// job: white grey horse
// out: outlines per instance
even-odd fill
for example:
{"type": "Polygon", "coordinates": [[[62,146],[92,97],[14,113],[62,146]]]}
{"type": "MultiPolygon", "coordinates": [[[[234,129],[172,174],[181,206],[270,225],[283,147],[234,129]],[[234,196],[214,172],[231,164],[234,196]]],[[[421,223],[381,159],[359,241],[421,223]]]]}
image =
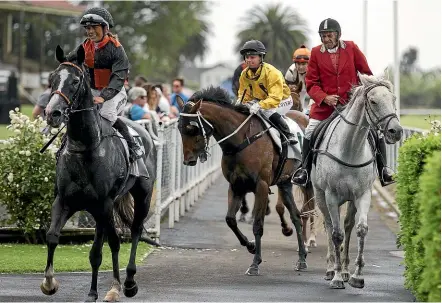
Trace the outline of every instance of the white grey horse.
{"type": "Polygon", "coordinates": [[[362,270],[365,264],[363,255],[365,239],[368,231],[367,217],[370,206],[372,186],[376,176],[375,157],[374,150],[367,139],[370,132],[383,134],[388,144],[392,144],[400,140],[403,131],[395,113],[395,100],[391,82],[383,78],[358,74],[362,85],[353,88],[351,100],[337,117],[328,125],[322,143],[313,150],[317,155],[316,163],[312,170],[311,178],[314,189],[316,202],[324,217],[328,241],[326,280],[331,280],[330,288],[345,288],[344,281],[348,281],[351,287],[364,288],[364,281],[362,270]],[[357,225],[358,249],[355,272],[350,278],[348,269],[350,236],[357,217],[357,225]],[[339,207],[349,200],[345,221],[345,239],[342,264],[340,250],[344,235],[340,227],[339,207]]]}

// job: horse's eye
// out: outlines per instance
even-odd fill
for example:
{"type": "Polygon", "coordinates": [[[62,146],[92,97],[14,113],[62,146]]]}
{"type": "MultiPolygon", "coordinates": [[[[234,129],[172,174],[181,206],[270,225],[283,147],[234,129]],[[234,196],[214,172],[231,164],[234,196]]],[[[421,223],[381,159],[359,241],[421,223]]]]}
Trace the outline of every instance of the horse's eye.
{"type": "Polygon", "coordinates": [[[370,102],[373,104],[377,104],[378,102],[374,99],[370,99],[370,102]]]}
{"type": "Polygon", "coordinates": [[[79,84],[80,80],[78,79],[74,79],[73,82],[74,86],[75,85],[79,84]]]}

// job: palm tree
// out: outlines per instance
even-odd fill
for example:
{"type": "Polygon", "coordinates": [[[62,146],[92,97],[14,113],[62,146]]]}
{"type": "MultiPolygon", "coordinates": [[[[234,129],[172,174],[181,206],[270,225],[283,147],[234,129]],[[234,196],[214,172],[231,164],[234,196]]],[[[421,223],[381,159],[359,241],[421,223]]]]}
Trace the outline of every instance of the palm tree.
{"type": "Polygon", "coordinates": [[[249,10],[242,19],[245,26],[237,35],[239,41],[235,47],[238,52],[246,41],[253,39],[259,40],[263,42],[267,49],[266,61],[272,64],[277,68],[284,71],[291,62],[292,55],[294,50],[307,41],[306,34],[307,34],[306,23],[296,11],[291,8],[285,7],[279,3],[265,7],[257,6],[249,10]]]}

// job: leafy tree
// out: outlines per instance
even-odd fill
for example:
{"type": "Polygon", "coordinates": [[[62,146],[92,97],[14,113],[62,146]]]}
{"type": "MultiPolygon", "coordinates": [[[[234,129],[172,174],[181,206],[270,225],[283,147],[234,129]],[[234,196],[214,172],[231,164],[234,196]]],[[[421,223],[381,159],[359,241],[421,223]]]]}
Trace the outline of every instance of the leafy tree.
{"type": "Polygon", "coordinates": [[[298,12],[291,8],[285,7],[279,3],[265,7],[257,6],[250,9],[242,19],[244,26],[242,30],[237,34],[238,40],[236,47],[238,52],[246,41],[253,39],[259,40],[263,42],[267,49],[266,61],[272,64],[280,70],[285,70],[291,62],[292,55],[294,50],[307,41],[306,23],[301,17],[298,12]]]}

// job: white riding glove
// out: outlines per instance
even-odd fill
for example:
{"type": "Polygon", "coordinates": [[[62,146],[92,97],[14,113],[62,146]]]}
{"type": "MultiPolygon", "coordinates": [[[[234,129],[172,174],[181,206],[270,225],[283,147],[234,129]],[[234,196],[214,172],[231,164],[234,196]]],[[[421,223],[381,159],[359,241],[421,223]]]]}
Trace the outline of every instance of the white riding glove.
{"type": "Polygon", "coordinates": [[[258,102],[254,104],[249,108],[251,109],[249,109],[251,114],[257,114],[258,112],[261,108],[261,107],[258,102]]]}

